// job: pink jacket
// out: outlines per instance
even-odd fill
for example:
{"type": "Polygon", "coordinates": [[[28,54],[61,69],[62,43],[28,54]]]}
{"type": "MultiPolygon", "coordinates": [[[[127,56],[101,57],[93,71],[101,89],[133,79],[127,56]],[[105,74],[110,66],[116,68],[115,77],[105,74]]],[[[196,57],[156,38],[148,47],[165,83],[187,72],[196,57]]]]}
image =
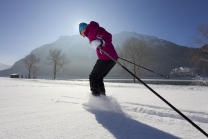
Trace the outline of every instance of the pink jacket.
{"type": "MultiPolygon", "coordinates": [[[[118,59],[118,56],[112,43],[112,35],[105,30],[104,28],[100,27],[98,23],[93,21],[91,21],[86,28],[86,29],[85,33],[84,33],[87,38],[89,39],[90,43],[94,40],[100,39],[105,41],[105,46],[104,44],[101,48],[116,60],[118,59]]],[[[112,59],[108,57],[108,56],[103,53],[97,48],[96,50],[98,58],[101,60],[110,60],[112,59]]]]}

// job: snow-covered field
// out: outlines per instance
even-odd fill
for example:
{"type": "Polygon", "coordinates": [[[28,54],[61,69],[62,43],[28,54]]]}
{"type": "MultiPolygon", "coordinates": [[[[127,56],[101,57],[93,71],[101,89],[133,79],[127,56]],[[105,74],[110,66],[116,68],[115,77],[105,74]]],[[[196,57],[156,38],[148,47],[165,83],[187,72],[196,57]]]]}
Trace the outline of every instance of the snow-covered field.
{"type": "MultiPolygon", "coordinates": [[[[96,98],[90,95],[89,86],[89,82],[73,81],[34,80],[20,79],[0,78],[0,139],[115,139],[176,139],[180,138],[189,139],[205,139],[206,137],[194,127],[174,111],[156,96],[142,85],[138,84],[110,83],[106,83],[107,97],[96,98]]],[[[151,85],[149,86],[162,96],[204,130],[208,133],[208,87],[204,86],[184,86],[162,85],[151,85]]]]}

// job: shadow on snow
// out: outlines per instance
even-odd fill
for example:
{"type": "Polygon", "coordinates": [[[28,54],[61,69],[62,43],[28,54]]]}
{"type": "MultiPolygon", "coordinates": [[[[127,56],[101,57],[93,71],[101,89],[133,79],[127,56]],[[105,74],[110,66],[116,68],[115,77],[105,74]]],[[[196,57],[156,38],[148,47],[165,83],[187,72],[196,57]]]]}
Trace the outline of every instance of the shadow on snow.
{"type": "Polygon", "coordinates": [[[126,115],[122,113],[118,113],[107,111],[105,111],[93,109],[88,111],[95,115],[97,121],[112,134],[115,138],[120,139],[178,139],[180,138],[175,136],[160,130],[145,124],[141,123],[126,116],[126,115]]]}

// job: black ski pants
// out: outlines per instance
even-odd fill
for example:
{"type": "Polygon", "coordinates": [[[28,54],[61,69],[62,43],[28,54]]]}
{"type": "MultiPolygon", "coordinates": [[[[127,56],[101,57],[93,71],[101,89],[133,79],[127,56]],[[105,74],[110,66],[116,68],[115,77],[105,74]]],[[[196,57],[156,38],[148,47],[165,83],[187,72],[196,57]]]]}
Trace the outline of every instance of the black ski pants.
{"type": "Polygon", "coordinates": [[[112,60],[97,60],[96,64],[95,64],[93,69],[89,76],[90,84],[90,88],[92,92],[92,93],[99,94],[105,94],[105,87],[103,82],[103,78],[107,75],[114,66],[117,63],[112,60]]]}

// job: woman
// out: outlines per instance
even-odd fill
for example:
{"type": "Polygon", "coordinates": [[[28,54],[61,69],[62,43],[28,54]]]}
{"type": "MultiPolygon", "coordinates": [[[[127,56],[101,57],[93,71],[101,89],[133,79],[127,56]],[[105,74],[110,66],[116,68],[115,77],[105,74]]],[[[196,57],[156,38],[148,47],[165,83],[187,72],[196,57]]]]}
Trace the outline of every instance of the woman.
{"type": "Polygon", "coordinates": [[[103,53],[102,53],[98,47],[99,47],[106,52],[116,60],[118,59],[118,56],[112,43],[112,35],[105,30],[104,28],[100,27],[98,23],[93,21],[91,21],[90,24],[82,23],[79,24],[79,31],[82,36],[88,38],[93,49],[94,48],[95,49],[97,54],[98,58],[97,62],[96,62],[92,71],[89,76],[90,84],[90,88],[94,96],[106,95],[105,92],[105,87],[103,82],[103,78],[107,75],[114,66],[116,64],[113,60],[103,53]]]}

